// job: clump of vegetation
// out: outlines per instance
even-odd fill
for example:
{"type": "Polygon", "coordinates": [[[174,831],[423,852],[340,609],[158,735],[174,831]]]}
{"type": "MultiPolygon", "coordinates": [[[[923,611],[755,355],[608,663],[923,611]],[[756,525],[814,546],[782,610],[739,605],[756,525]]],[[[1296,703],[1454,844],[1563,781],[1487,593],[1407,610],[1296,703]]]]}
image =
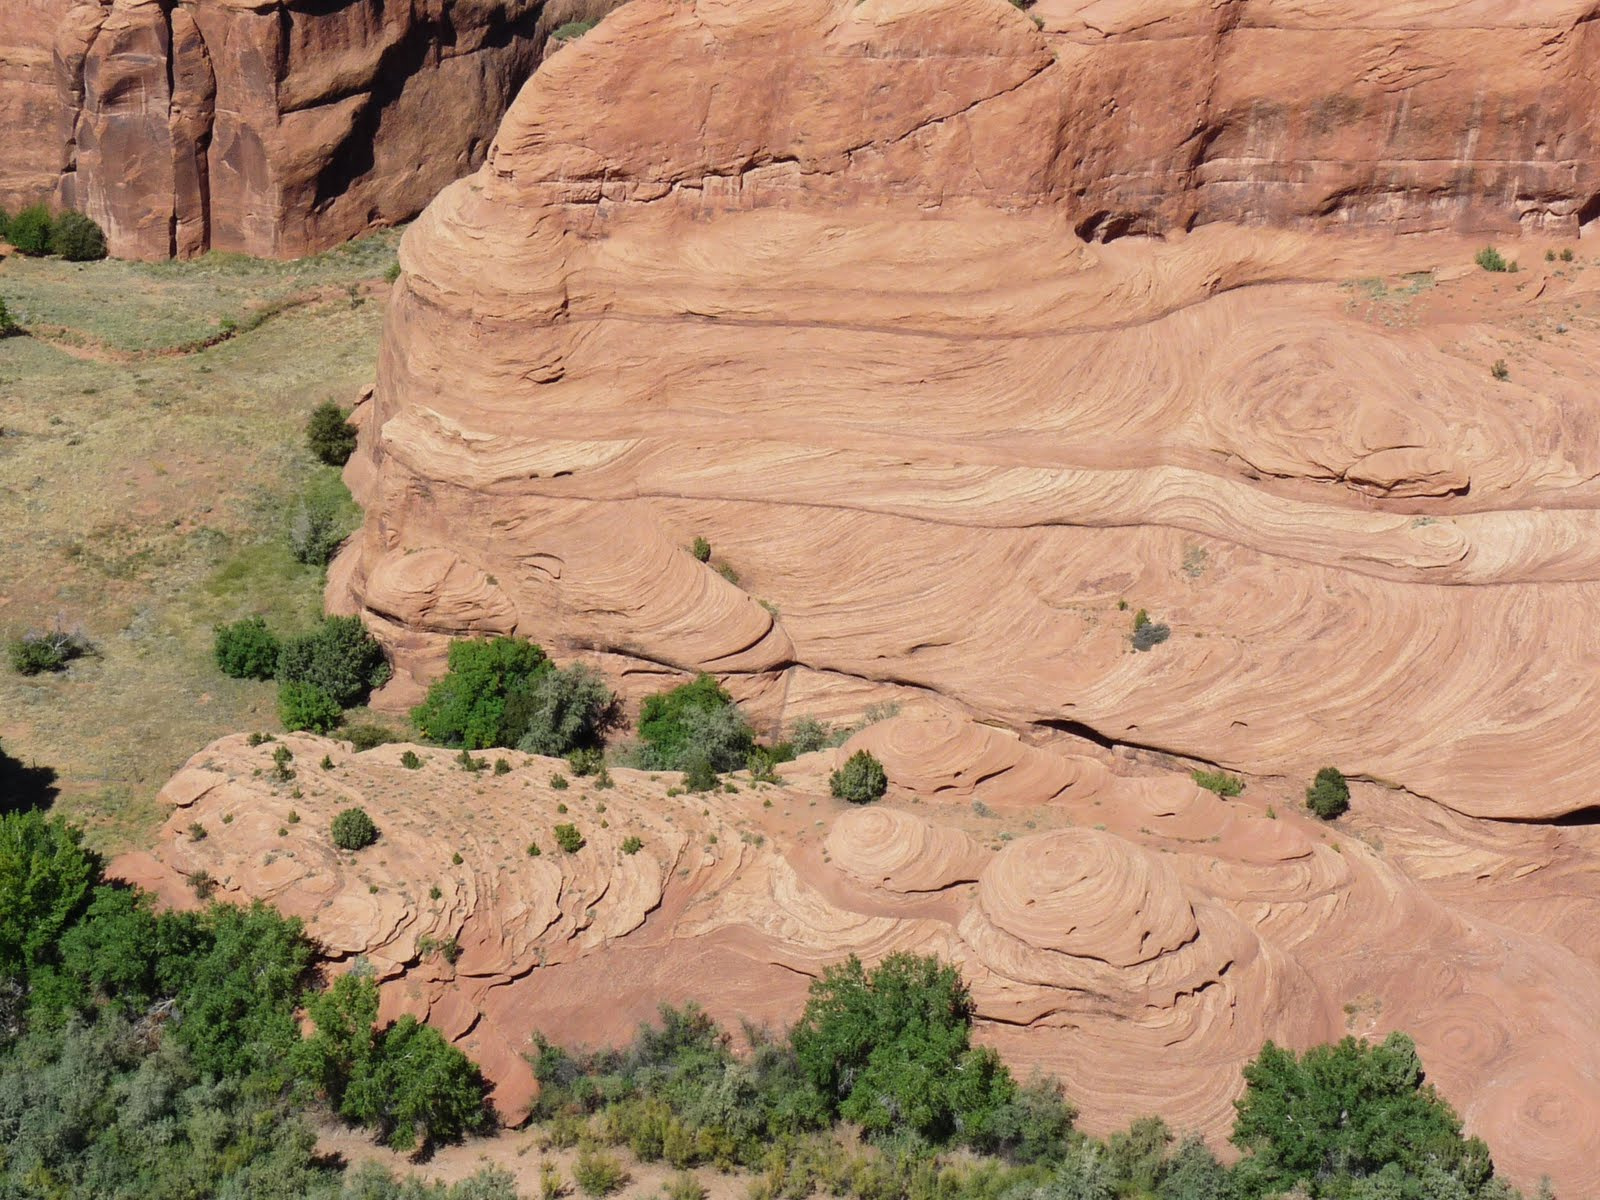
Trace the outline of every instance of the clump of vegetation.
{"type": "Polygon", "coordinates": [[[569,782],[566,776],[558,772],[551,774],[549,781],[549,786],[554,790],[566,790],[569,786],[569,782]]]}
{"type": "Polygon", "coordinates": [[[701,563],[708,563],[713,549],[710,544],[703,536],[696,536],[691,544],[690,551],[693,557],[701,563]]]}
{"type": "Polygon", "coordinates": [[[349,414],[331,400],[318,405],[312,412],[306,425],[306,442],[311,453],[320,461],[330,466],[341,467],[346,464],[356,448],[358,430],[346,420],[349,414]]]}
{"type": "Polygon", "coordinates": [[[598,674],[580,664],[560,670],[550,663],[541,647],[523,638],[500,637],[452,642],[446,675],[433,684],[424,702],[412,711],[413,720],[426,736],[447,744],[474,749],[493,747],[516,748],[526,753],[561,755],[578,748],[596,749],[617,714],[617,700],[598,674]]]}
{"type": "Polygon", "coordinates": [[[68,211],[61,214],[51,222],[48,239],[50,252],[72,262],[99,261],[107,256],[107,244],[104,232],[96,222],[85,214],[75,211],[68,211]]]}
{"type": "Polygon", "coordinates": [[[832,728],[827,724],[809,716],[804,716],[797,719],[790,728],[788,741],[795,755],[810,753],[834,744],[832,728]]]}
{"type": "Polygon", "coordinates": [[[276,746],[272,754],[273,769],[268,776],[272,781],[278,783],[287,783],[295,777],[296,773],[290,766],[294,756],[287,746],[281,744],[276,746]]]}
{"type": "Polygon", "coordinates": [[[1507,260],[1494,246],[1490,245],[1484,247],[1475,254],[1474,261],[1483,271],[1494,273],[1504,273],[1516,270],[1516,264],[1507,260]]]}
{"type": "Polygon", "coordinates": [[[621,849],[624,854],[631,856],[638,853],[643,847],[644,843],[638,836],[628,836],[621,844],[621,849]]]}
{"type": "Polygon", "coordinates": [[[453,936],[439,938],[425,934],[417,940],[417,952],[420,960],[436,957],[452,966],[459,960],[461,948],[457,939],[453,936]]]}
{"type": "Polygon", "coordinates": [[[1503,358],[1495,360],[1491,367],[1491,375],[1495,380],[1503,382],[1509,379],[1509,369],[1505,360],[1503,358]]]}
{"type": "Polygon", "coordinates": [[[494,776],[502,776],[510,773],[512,769],[511,765],[508,760],[503,757],[499,757],[494,760],[493,769],[494,776]]]}
{"type": "Polygon", "coordinates": [[[250,616],[234,622],[215,626],[214,659],[222,673],[232,678],[264,680],[271,679],[276,673],[280,644],[261,616],[250,616]]]}
{"type": "Polygon", "coordinates": [[[20,327],[9,311],[3,299],[0,299],[0,339],[12,336],[20,332],[20,327]]]}
{"type": "Polygon", "coordinates": [[[714,772],[736,771],[744,766],[755,744],[753,733],[730,696],[711,675],[702,674],[692,682],[646,698],[641,708],[637,731],[643,744],[642,765],[647,769],[688,771],[700,759],[714,772]]]}
{"type": "Polygon", "coordinates": [[[461,768],[469,773],[477,773],[487,768],[488,764],[486,759],[473,756],[469,750],[462,748],[455,761],[461,768]]]}
{"type": "Polygon", "coordinates": [[[36,204],[23,209],[9,221],[6,237],[19,253],[32,257],[41,257],[49,253],[52,220],[48,208],[42,204],[36,204]]]}
{"type": "Polygon", "coordinates": [[[1222,797],[1231,798],[1240,795],[1245,789],[1246,785],[1243,779],[1220,770],[1211,771],[1198,769],[1192,772],[1192,778],[1197,785],[1222,797]]]}
{"type": "Polygon", "coordinates": [[[596,22],[579,20],[565,22],[557,27],[550,33],[550,40],[559,43],[578,39],[595,27],[596,22]]]}
{"type": "Polygon", "coordinates": [[[346,726],[344,736],[358,752],[372,749],[378,746],[395,742],[401,740],[398,735],[386,727],[372,722],[364,722],[346,726]]]}
{"type": "Polygon", "coordinates": [[[1136,651],[1145,652],[1169,639],[1171,634],[1170,628],[1167,624],[1153,621],[1146,610],[1141,608],[1135,614],[1131,639],[1132,646],[1136,651]]]}
{"type": "Polygon", "coordinates": [[[610,1154],[592,1147],[581,1147],[573,1167],[574,1180],[585,1195],[592,1197],[603,1197],[618,1191],[627,1183],[629,1176],[619,1160],[610,1154]]]}
{"type": "Polygon", "coordinates": [[[347,501],[333,487],[309,487],[296,502],[291,512],[287,533],[290,550],[296,561],[311,566],[326,567],[351,530],[347,501]]]}
{"type": "Polygon", "coordinates": [[[1313,782],[1306,790],[1306,803],[1311,812],[1323,820],[1332,820],[1344,814],[1349,808],[1350,792],[1346,778],[1337,768],[1329,766],[1319,770],[1313,782]]]}
{"type": "Polygon", "coordinates": [[[831,773],[829,783],[831,793],[834,797],[858,804],[868,803],[881,799],[886,792],[888,784],[887,775],[882,763],[868,750],[856,750],[840,768],[831,773]]]}
{"type": "Polygon", "coordinates": [[[569,823],[555,825],[553,832],[557,843],[566,854],[575,854],[585,846],[585,840],[574,825],[569,823]]]}
{"type": "Polygon", "coordinates": [[[1563,249],[1560,253],[1560,258],[1562,262],[1570,263],[1574,261],[1575,257],[1574,251],[1569,247],[1563,249]]]}
{"type": "Polygon", "coordinates": [[[94,646],[82,633],[70,632],[58,628],[47,632],[31,632],[11,640],[7,646],[8,657],[14,670],[25,676],[61,672],[72,662],[93,652],[94,646]]]}
{"type": "MultiPolygon", "coordinates": [[[[773,748],[757,746],[751,753],[746,764],[753,782],[776,784],[782,782],[776,768],[782,760],[779,751],[773,748]]],[[[790,747],[790,758],[795,753],[790,747]]]]}
{"type": "Polygon", "coordinates": [[[402,753],[400,760],[401,765],[406,769],[413,770],[420,769],[423,764],[423,760],[413,751],[408,749],[402,753]]]}
{"type": "Polygon", "coordinates": [[[567,762],[573,776],[581,778],[594,775],[605,768],[603,757],[599,751],[591,748],[584,748],[574,751],[567,756],[567,762]]]}
{"type": "Polygon", "coordinates": [[[336,847],[348,851],[358,851],[374,843],[378,838],[379,830],[366,811],[358,806],[342,810],[331,821],[331,836],[336,847]]]}
{"type": "Polygon", "coordinates": [[[382,686],[391,677],[391,669],[380,646],[357,616],[332,616],[325,618],[308,634],[281,642],[276,673],[281,687],[294,683],[313,685],[342,709],[363,703],[371,690],[382,686]]]}
{"type": "Polygon", "coordinates": [[[704,793],[719,789],[721,781],[716,771],[712,766],[708,758],[702,755],[698,755],[692,758],[683,773],[682,786],[685,791],[693,793],[704,793]]]}

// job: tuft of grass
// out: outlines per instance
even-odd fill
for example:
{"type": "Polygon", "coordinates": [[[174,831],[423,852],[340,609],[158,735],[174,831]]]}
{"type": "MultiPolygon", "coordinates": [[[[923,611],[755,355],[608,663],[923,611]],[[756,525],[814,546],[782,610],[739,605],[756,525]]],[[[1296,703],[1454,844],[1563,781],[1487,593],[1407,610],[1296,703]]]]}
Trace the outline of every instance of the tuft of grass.
{"type": "Polygon", "coordinates": [[[1216,771],[1196,770],[1191,775],[1197,785],[1213,792],[1222,797],[1234,797],[1240,795],[1245,789],[1246,785],[1244,780],[1220,770],[1216,771]]]}

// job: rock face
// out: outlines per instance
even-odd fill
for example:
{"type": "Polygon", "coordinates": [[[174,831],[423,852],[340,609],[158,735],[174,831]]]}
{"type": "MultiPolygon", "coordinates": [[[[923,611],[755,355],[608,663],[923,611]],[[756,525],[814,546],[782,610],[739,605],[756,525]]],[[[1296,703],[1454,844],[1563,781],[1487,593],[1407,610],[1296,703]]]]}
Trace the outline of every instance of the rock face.
{"type": "Polygon", "coordinates": [[[1587,827],[1506,835],[1474,821],[1440,826],[1422,803],[1358,784],[1356,810],[1395,842],[1386,852],[1313,819],[1271,784],[1227,802],[1174,773],[1128,779],[1083,756],[1035,746],[926,704],[783,768],[783,786],[757,785],[740,775],[735,793],[671,795],[676,778],[616,768],[612,788],[549,786],[563,762],[507,752],[508,772],[467,774],[448,751],[412,746],[426,761],[408,771],[398,744],[355,754],[346,743],[291,734],[293,781],[272,783],[270,746],[229,737],[198,754],[163,790],[174,811],[154,851],[118,860],[116,871],[180,904],[194,904],[185,876],[204,869],[227,900],[263,897],[304,920],[337,964],[363,954],[381,977],[383,1015],[423,1015],[483,1063],[507,1119],[524,1113],[534,1085],[525,1055],[533,1032],[585,1045],[624,1039],[661,1004],[697,1000],[733,1029],[746,1017],[783,1027],[800,1013],[809,980],[851,952],[870,960],[900,949],[939,954],[960,966],[975,996],[980,1036],[1024,1072],[1033,1064],[1059,1074],[1094,1132],[1157,1110],[1176,1126],[1226,1136],[1245,1064],[1267,1036],[1295,1046],[1400,1028],[1414,1033],[1431,1078],[1490,1142],[1501,1168],[1522,1183],[1550,1173],[1564,1195],[1590,1195],[1600,1178],[1600,1051],[1591,1004],[1600,976],[1585,934],[1600,911],[1592,897],[1600,842],[1587,827]],[[827,773],[858,747],[880,755],[894,784],[883,804],[856,809],[827,797],[827,773]],[[382,830],[378,843],[353,855],[334,850],[327,829],[335,812],[360,803],[382,830]],[[931,744],[953,761],[986,764],[980,780],[928,765],[931,744]],[[560,853],[552,829],[570,821],[587,841],[575,854],[560,853]],[[452,963],[429,947],[454,940],[460,952],[452,963]],[[1554,865],[1550,877],[1525,870],[1530,859],[1554,865]]]}
{"type": "MultiPolygon", "coordinates": [[[[921,155],[949,116],[979,140],[973,165],[1026,146],[1032,161],[1015,167],[1016,203],[1050,203],[1089,238],[1162,231],[1216,221],[1422,229],[1529,229],[1571,232],[1600,214],[1593,97],[1599,54],[1589,0],[1381,4],[1373,0],[1039,0],[1040,36],[1015,22],[982,62],[949,55],[973,31],[966,20],[946,35],[897,18],[896,61],[875,73],[913,91],[863,97],[850,89],[868,68],[816,57],[779,58],[813,35],[774,10],[735,22],[712,6],[692,7],[681,28],[716,32],[705,44],[606,54],[592,77],[571,63],[545,94],[569,107],[553,121],[579,136],[566,147],[610,155],[611,178],[630,158],[726,124],[684,178],[653,181],[700,190],[791,186],[799,164],[812,188],[828,155],[917,162],[942,201],[967,186],[921,155]],[[761,95],[807,123],[807,141],[763,161],[763,142],[741,104],[761,95]],[[903,125],[904,146],[846,144],[890,110],[923,120],[903,125]],[[992,85],[978,122],[939,100],[973,102],[992,85]],[[611,125],[629,145],[602,144],[589,125],[611,125]],[[1026,104],[993,102],[1027,81],[1026,104]],[[683,83],[694,102],[655,103],[683,83]]],[[[409,218],[445,184],[475,168],[508,101],[544,54],[544,35],[560,21],[600,16],[614,0],[415,0],[396,6],[365,0],[333,5],[270,0],[9,0],[19,17],[0,32],[0,204],[49,196],[101,219],[117,255],[151,258],[215,248],[286,257],[326,247],[376,223],[409,218]]],[[[880,188],[896,180],[854,169],[851,186],[880,188]]],[[[870,3],[855,32],[883,23],[870,3]]],[[[831,33],[848,45],[849,21],[831,33]]]]}
{"type": "Polygon", "coordinates": [[[211,248],[284,258],[323,249],[376,224],[408,219],[446,184],[477,167],[504,108],[538,62],[547,31],[562,19],[603,13],[611,0],[412,0],[398,5],[366,0],[329,5],[280,0],[8,0],[8,19],[0,36],[0,203],[12,206],[42,198],[86,211],[105,227],[113,255],[140,258],[192,255],[211,248]]]}

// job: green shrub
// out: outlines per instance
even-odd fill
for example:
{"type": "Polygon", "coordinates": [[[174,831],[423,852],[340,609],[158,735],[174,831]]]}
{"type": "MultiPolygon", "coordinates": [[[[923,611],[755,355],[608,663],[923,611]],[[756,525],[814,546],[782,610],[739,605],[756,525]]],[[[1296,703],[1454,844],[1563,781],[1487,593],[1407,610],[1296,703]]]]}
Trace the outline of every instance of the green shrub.
{"type": "Polygon", "coordinates": [[[776,783],[781,781],[777,771],[777,766],[781,760],[777,752],[771,748],[758,746],[751,753],[746,763],[753,782],[776,783]]]}
{"type": "Polygon", "coordinates": [[[92,652],[94,647],[83,635],[58,629],[45,633],[29,633],[8,642],[7,652],[13,669],[25,676],[64,671],[69,663],[92,652]]]}
{"type": "Polygon", "coordinates": [[[423,761],[414,751],[408,749],[402,753],[400,760],[401,765],[407,769],[413,770],[421,768],[423,761]]]}
{"type": "Polygon", "coordinates": [[[737,706],[713,676],[702,674],[692,682],[646,698],[641,708],[638,730],[642,744],[643,765],[648,769],[689,770],[692,758],[704,758],[714,771],[733,771],[743,768],[754,745],[754,737],[737,706]]]}
{"type": "Polygon", "coordinates": [[[621,843],[621,849],[624,854],[631,856],[638,853],[643,847],[644,843],[638,836],[630,836],[621,843]]]}
{"type": "Polygon", "coordinates": [[[708,1190],[699,1182],[698,1178],[688,1171],[681,1170],[667,1181],[663,1188],[664,1200],[707,1200],[708,1190]]]}
{"type": "Polygon", "coordinates": [[[8,233],[11,218],[9,213],[4,207],[0,207],[0,239],[6,238],[8,233]]]}
{"type": "Polygon", "coordinates": [[[559,824],[554,827],[554,835],[557,843],[566,854],[575,854],[585,846],[585,840],[573,824],[559,824]]]}
{"type": "Polygon", "coordinates": [[[693,557],[701,563],[708,563],[711,556],[712,550],[710,543],[703,536],[695,536],[690,551],[693,557]]]}
{"type": "Polygon", "coordinates": [[[357,851],[370,845],[377,840],[379,833],[378,828],[363,808],[353,807],[342,810],[331,821],[331,834],[333,842],[340,850],[357,851]]]}
{"type": "Polygon", "coordinates": [[[1501,273],[1512,270],[1512,266],[1493,245],[1486,246],[1475,254],[1475,263],[1486,272],[1501,273]]]}
{"type": "Polygon", "coordinates": [[[494,760],[493,767],[493,773],[497,776],[505,775],[510,773],[512,769],[511,764],[503,757],[499,757],[494,760]]]}
{"type": "Polygon", "coordinates": [[[10,337],[20,332],[20,327],[10,313],[3,299],[0,299],[0,338],[10,337]]]}
{"type": "Polygon", "coordinates": [[[370,691],[389,681],[391,670],[380,646],[357,616],[334,616],[324,618],[311,633],[281,642],[276,674],[281,683],[299,682],[316,685],[340,708],[353,707],[365,701],[370,691]]]}
{"type": "Polygon", "coordinates": [[[1136,651],[1145,652],[1169,639],[1171,632],[1167,624],[1153,621],[1146,610],[1141,608],[1137,612],[1134,618],[1131,642],[1136,651]]]}
{"type": "Polygon", "coordinates": [[[569,786],[569,780],[562,774],[558,772],[552,774],[549,780],[549,786],[554,790],[566,790],[569,786]]]}
{"type": "Polygon", "coordinates": [[[385,281],[392,284],[399,278],[402,272],[401,264],[397,260],[392,262],[386,269],[384,275],[385,281]]]}
{"type": "Polygon", "coordinates": [[[414,723],[428,737],[445,744],[473,749],[514,746],[516,741],[505,720],[508,692],[529,682],[537,674],[550,668],[542,648],[524,638],[498,637],[453,641],[449,650],[447,674],[433,683],[424,701],[411,712],[414,723]]]}
{"type": "Polygon", "coordinates": [[[833,730],[829,725],[809,716],[804,716],[797,719],[791,726],[788,739],[795,755],[814,752],[832,744],[833,730]]]}
{"type": "Polygon", "coordinates": [[[1245,790],[1246,785],[1244,780],[1220,770],[1210,771],[1197,769],[1192,772],[1192,778],[1197,785],[1222,797],[1236,797],[1245,790]]]}
{"type": "Polygon", "coordinates": [[[573,752],[567,756],[567,763],[573,776],[581,778],[593,775],[604,768],[604,759],[599,751],[591,749],[580,749],[573,752]]]}
{"type": "Polygon", "coordinates": [[[716,790],[720,784],[720,780],[709,759],[703,755],[695,755],[689,761],[683,773],[682,784],[684,790],[693,793],[702,793],[716,790]]]}
{"type": "Polygon", "coordinates": [[[357,1058],[339,1110],[343,1116],[377,1130],[394,1149],[426,1148],[434,1142],[457,1140],[466,1133],[485,1130],[491,1120],[485,1101],[486,1086],[476,1066],[434,1029],[406,1015],[379,1035],[373,1053],[357,1058]]]}
{"type": "Polygon", "coordinates": [[[529,857],[541,857],[542,851],[537,842],[530,842],[525,851],[529,857]]]}
{"type": "Polygon", "coordinates": [[[1560,260],[1566,263],[1570,263],[1574,261],[1575,257],[1574,251],[1570,248],[1564,248],[1560,253],[1560,260]]]}
{"type": "Polygon", "coordinates": [[[51,226],[52,222],[48,208],[42,204],[35,204],[24,209],[11,219],[6,237],[19,253],[33,257],[43,256],[49,252],[51,226]]]}
{"type": "Polygon", "coordinates": [[[94,220],[82,212],[68,211],[58,216],[51,224],[49,235],[49,248],[51,253],[73,262],[97,261],[107,257],[107,245],[104,232],[94,220]]]}
{"type": "Polygon", "coordinates": [[[220,624],[215,627],[214,660],[222,673],[232,678],[266,680],[275,675],[280,646],[278,640],[268,628],[261,616],[251,616],[229,624],[220,624]]]}
{"type": "Polygon", "coordinates": [[[1509,379],[1509,369],[1505,359],[1496,359],[1491,367],[1491,375],[1495,380],[1503,382],[1509,379]]]}
{"type": "Polygon", "coordinates": [[[1306,788],[1306,800],[1308,808],[1321,819],[1332,820],[1346,812],[1349,808],[1350,792],[1346,778],[1337,768],[1329,766],[1319,769],[1313,783],[1306,788]]]}
{"type": "Polygon", "coordinates": [[[629,1179],[628,1173],[615,1157],[606,1152],[590,1148],[580,1148],[573,1167],[574,1180],[586,1196],[601,1197],[609,1195],[623,1187],[629,1179]]]}
{"type": "Polygon", "coordinates": [[[841,768],[831,773],[829,784],[831,793],[834,797],[858,804],[873,802],[879,799],[886,793],[888,782],[885,770],[881,762],[867,750],[858,750],[849,757],[841,768]]]}
{"type": "Polygon", "coordinates": [[[344,732],[345,740],[349,741],[356,751],[366,751],[381,745],[388,744],[401,740],[399,736],[391,730],[381,725],[370,722],[348,725],[344,732]]]}
{"type": "Polygon", "coordinates": [[[348,534],[347,523],[338,500],[324,492],[310,492],[297,500],[291,512],[287,533],[290,550],[296,561],[313,566],[327,566],[348,534]]]}
{"type": "Polygon", "coordinates": [[[502,730],[504,739],[522,752],[555,757],[577,750],[595,752],[619,714],[618,699],[598,673],[581,663],[558,669],[549,664],[507,687],[502,730]]]}
{"type": "Polygon", "coordinates": [[[272,754],[273,768],[269,776],[274,782],[285,783],[293,779],[296,773],[289,765],[293,760],[293,754],[286,745],[278,744],[272,754]]]}
{"type": "Polygon", "coordinates": [[[715,568],[718,574],[731,584],[737,586],[740,582],[740,574],[727,562],[718,563],[715,568]]]}
{"type": "Polygon", "coordinates": [[[591,21],[574,20],[566,22],[556,27],[550,34],[550,39],[558,43],[579,38],[594,28],[596,23],[591,21]]]}
{"type": "Polygon", "coordinates": [[[357,429],[347,421],[348,413],[330,400],[316,407],[312,412],[306,427],[306,442],[313,456],[327,465],[341,467],[347,463],[355,449],[357,441],[357,429]]]}

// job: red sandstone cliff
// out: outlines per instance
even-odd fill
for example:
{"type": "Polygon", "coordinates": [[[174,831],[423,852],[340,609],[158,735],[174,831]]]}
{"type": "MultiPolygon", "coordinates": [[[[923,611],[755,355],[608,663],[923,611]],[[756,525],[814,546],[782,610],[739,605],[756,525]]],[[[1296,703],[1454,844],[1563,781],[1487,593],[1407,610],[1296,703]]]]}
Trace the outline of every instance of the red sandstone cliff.
{"type": "Polygon", "coordinates": [[[606,10],[606,0],[417,0],[396,4],[365,0],[4,0],[0,34],[0,204],[13,206],[41,198],[87,211],[105,226],[114,255],[141,258],[193,255],[210,248],[291,257],[336,244],[373,225],[409,219],[445,185],[476,167],[507,104],[537,63],[547,31],[561,21],[606,10]]]}

